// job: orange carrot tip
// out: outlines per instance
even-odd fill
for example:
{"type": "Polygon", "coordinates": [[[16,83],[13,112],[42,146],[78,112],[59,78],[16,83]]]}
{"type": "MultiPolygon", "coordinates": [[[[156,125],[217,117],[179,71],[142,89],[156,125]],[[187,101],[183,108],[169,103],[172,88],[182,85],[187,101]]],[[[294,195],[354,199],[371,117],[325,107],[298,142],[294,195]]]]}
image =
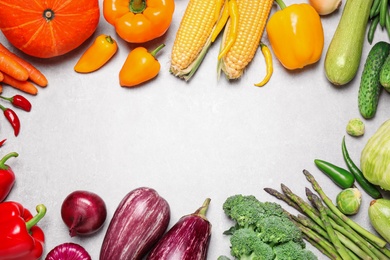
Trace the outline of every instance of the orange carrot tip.
{"type": "Polygon", "coordinates": [[[35,85],[28,81],[20,81],[8,75],[3,73],[4,78],[3,79],[3,83],[7,84],[8,85],[24,92],[32,95],[36,95],[38,93],[38,89],[35,86],[35,85]]]}
{"type": "Polygon", "coordinates": [[[45,87],[48,85],[48,81],[44,74],[29,62],[10,51],[3,45],[0,42],[0,53],[2,53],[8,56],[18,63],[27,70],[28,74],[28,78],[34,83],[41,87],[45,87]]]}

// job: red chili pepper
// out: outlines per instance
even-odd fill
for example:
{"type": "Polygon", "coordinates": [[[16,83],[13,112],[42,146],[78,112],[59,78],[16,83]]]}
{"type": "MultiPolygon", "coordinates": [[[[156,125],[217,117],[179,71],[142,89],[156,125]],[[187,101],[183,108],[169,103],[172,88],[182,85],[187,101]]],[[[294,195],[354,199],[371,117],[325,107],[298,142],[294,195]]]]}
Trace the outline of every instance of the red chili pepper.
{"type": "Polygon", "coordinates": [[[5,163],[9,158],[18,156],[18,153],[14,152],[11,152],[3,157],[0,161],[0,202],[1,202],[6,198],[13,186],[15,182],[15,175],[11,168],[7,165],[5,163]]]}
{"type": "Polygon", "coordinates": [[[13,110],[9,108],[5,108],[4,106],[0,105],[0,109],[3,110],[4,115],[6,118],[10,123],[14,130],[14,134],[16,137],[19,133],[20,129],[20,121],[17,115],[13,110]]]}
{"type": "Polygon", "coordinates": [[[2,139],[4,140],[0,141],[0,147],[2,147],[4,143],[5,143],[7,139],[2,139]]]}
{"type": "Polygon", "coordinates": [[[13,105],[16,107],[20,108],[28,112],[31,111],[32,106],[31,104],[24,96],[20,95],[15,95],[12,97],[8,97],[0,96],[0,98],[5,99],[3,100],[8,100],[13,105]]]}
{"type": "Polygon", "coordinates": [[[41,204],[36,207],[37,213],[33,218],[32,214],[19,203],[8,201],[0,204],[0,259],[15,260],[37,260],[42,256],[45,237],[44,238],[44,233],[41,228],[35,225],[46,215],[46,207],[41,204]]]}

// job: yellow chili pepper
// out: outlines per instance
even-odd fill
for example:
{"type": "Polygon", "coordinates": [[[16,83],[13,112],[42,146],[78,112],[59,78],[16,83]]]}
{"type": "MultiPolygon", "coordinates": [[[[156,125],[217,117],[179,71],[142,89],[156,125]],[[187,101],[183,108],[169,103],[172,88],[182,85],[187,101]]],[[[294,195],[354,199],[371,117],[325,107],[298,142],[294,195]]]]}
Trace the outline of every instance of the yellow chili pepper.
{"type": "Polygon", "coordinates": [[[220,17],[220,12],[224,3],[224,0],[217,0],[216,5],[215,17],[215,21],[218,21],[219,15],[220,17]]]}
{"type": "Polygon", "coordinates": [[[166,45],[162,44],[150,53],[146,48],[142,47],[138,47],[132,50],[127,57],[120,71],[119,76],[120,85],[123,87],[131,87],[136,86],[149,80],[157,76],[160,70],[160,65],[159,61],[155,58],[156,54],[166,45]]]}
{"type": "Polygon", "coordinates": [[[237,37],[238,23],[239,17],[238,8],[236,0],[228,0],[228,10],[231,24],[228,37],[226,43],[223,48],[220,52],[218,56],[218,60],[222,58],[230,49],[233,45],[237,37]]]}
{"type": "Polygon", "coordinates": [[[319,15],[311,5],[305,3],[299,4],[293,4],[287,7],[282,0],[275,0],[282,10],[277,11],[269,20],[266,27],[267,34],[273,51],[275,55],[285,68],[292,70],[302,68],[307,65],[315,63],[321,58],[324,44],[324,35],[321,20],[319,15]]]}
{"type": "Polygon", "coordinates": [[[74,67],[74,71],[81,73],[89,73],[97,70],[109,61],[116,52],[118,48],[116,41],[108,35],[101,34],[97,37],[94,42],[83,54],[78,61],[74,67]]]}
{"type": "Polygon", "coordinates": [[[229,13],[228,4],[228,0],[224,1],[226,2],[223,8],[222,13],[220,18],[219,18],[214,30],[213,30],[211,38],[211,41],[214,42],[226,24],[228,19],[229,19],[229,13]]]}
{"type": "Polygon", "coordinates": [[[273,73],[273,64],[271,51],[269,50],[268,46],[262,43],[260,43],[261,50],[263,55],[265,59],[266,65],[266,74],[263,80],[260,82],[253,85],[260,87],[264,86],[270,79],[273,73]]]}

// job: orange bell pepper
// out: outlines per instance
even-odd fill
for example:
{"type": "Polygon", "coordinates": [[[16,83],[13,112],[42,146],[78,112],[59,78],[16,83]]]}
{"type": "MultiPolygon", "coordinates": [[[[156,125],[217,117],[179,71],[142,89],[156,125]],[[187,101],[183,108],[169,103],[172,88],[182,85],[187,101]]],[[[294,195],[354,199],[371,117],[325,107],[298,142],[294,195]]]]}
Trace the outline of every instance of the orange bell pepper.
{"type": "Polygon", "coordinates": [[[119,73],[119,79],[121,87],[133,87],[152,79],[158,75],[161,66],[159,62],[155,57],[158,52],[166,45],[162,44],[156,48],[156,49],[149,53],[147,49],[143,47],[138,47],[132,50],[127,57],[119,73]]]}
{"type": "Polygon", "coordinates": [[[124,40],[131,43],[143,43],[152,40],[165,34],[171,23],[175,7],[174,0],[103,0],[103,14],[107,22],[114,26],[119,36],[124,40]]]}
{"type": "Polygon", "coordinates": [[[107,63],[113,56],[117,51],[118,47],[116,42],[111,36],[102,34],[97,37],[94,42],[83,54],[78,61],[74,67],[74,71],[81,73],[89,73],[97,70],[107,63]]]}
{"type": "Polygon", "coordinates": [[[271,16],[267,24],[266,29],[270,44],[275,55],[285,68],[291,70],[303,68],[304,66],[315,63],[321,58],[324,44],[324,36],[322,24],[319,14],[316,11],[311,5],[305,3],[299,4],[293,4],[287,7],[282,0],[275,0],[281,9],[271,16]]]}

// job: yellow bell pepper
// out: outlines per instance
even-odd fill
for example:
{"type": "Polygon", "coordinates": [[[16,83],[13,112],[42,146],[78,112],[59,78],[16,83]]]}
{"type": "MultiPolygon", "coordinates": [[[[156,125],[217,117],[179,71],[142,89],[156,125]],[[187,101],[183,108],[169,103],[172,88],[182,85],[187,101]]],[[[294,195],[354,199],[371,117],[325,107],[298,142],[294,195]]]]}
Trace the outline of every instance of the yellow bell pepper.
{"type": "Polygon", "coordinates": [[[303,68],[304,66],[315,63],[321,58],[324,44],[324,36],[322,24],[319,14],[316,11],[311,5],[305,3],[299,4],[293,4],[287,7],[282,0],[275,0],[281,9],[272,15],[267,23],[266,30],[270,44],[275,55],[285,68],[291,70],[303,68]]]}

